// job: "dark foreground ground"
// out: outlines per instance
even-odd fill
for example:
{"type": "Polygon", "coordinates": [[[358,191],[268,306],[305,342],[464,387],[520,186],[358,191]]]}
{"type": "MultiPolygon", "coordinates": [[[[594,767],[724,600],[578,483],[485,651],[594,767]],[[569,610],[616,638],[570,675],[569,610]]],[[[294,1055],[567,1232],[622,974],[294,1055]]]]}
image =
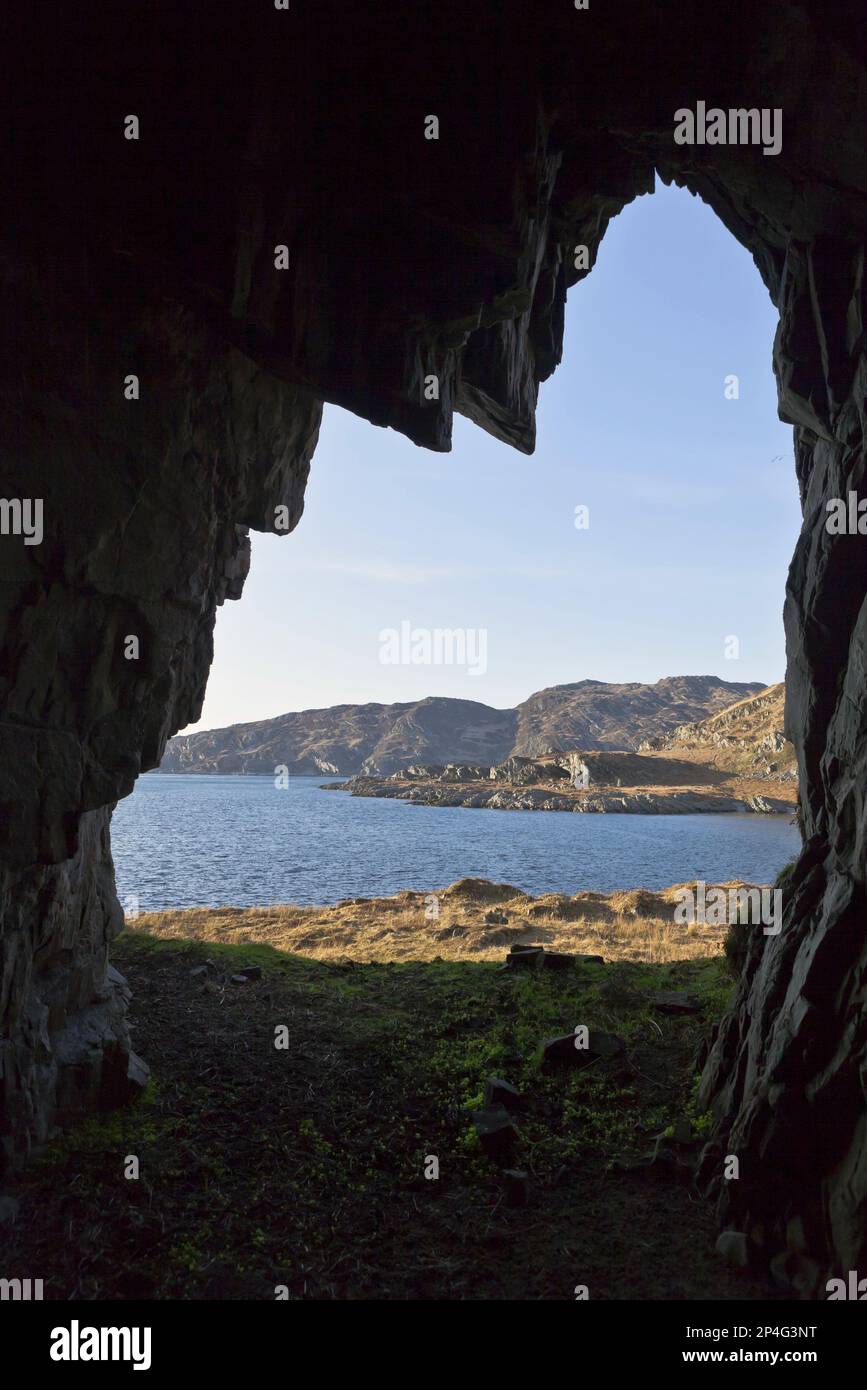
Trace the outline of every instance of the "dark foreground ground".
{"type": "Polygon", "coordinates": [[[263,947],[157,941],[140,930],[121,936],[113,956],[133,987],[134,1046],[153,1068],[153,1080],[139,1106],[89,1122],[54,1146],[19,1180],[17,1220],[4,1230],[4,1275],[45,1279],[45,1298],[273,1299],[280,1284],[292,1299],[572,1299],[582,1283],[592,1299],[724,1299],[767,1296],[767,1289],[727,1270],[715,1253],[713,1216],[682,1171],[661,1163],[625,1171],[618,1166],[653,1151],[655,1137],[687,1116],[700,1134],[707,1121],[693,1111],[696,1048],[731,984],[724,958],[659,965],[580,965],[565,973],[506,974],[490,963],[438,962],[356,966],[314,962],[263,947]],[[518,1086],[527,1103],[513,1165],[528,1173],[527,1200],[479,1150],[471,1118],[491,1073],[518,1086]],[[629,1062],[597,1063],[581,1071],[543,1073],[536,1054],[539,1041],[583,1023],[624,1036],[629,1062]],[[649,1008],[651,992],[686,988],[702,1005],[699,1016],[668,1017],[649,1008]],[[240,986],[227,978],[247,964],[262,967],[262,977],[240,986]],[[439,1158],[439,1180],[423,1176],[429,1155],[439,1158]],[[204,981],[189,972],[208,959],[216,968],[204,981]],[[288,1049],[275,1048],[275,1028],[287,1028],[288,1049]],[[139,1179],[125,1177],[131,1155],[139,1160],[139,1179]]]}

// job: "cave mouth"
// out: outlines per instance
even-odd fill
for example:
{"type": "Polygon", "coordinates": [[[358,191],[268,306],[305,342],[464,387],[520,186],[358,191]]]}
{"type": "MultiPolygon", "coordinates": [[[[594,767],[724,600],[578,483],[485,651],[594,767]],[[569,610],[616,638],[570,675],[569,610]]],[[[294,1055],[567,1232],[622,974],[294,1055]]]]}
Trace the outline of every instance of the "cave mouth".
{"type": "MultiPolygon", "coordinates": [[[[203,1168],[242,1168],[247,1162],[257,1179],[261,1171],[252,1155],[240,1156],[238,1131],[227,1113],[237,1108],[239,1096],[247,1107],[246,1122],[256,1125],[256,1105],[263,1105],[272,1116],[285,1121],[285,1100],[264,1083],[264,1094],[252,1095],[257,1082],[237,1066],[238,1033],[227,1023],[214,1024],[214,1003],[220,1001],[220,1012],[241,1016],[245,1029],[263,1031],[264,1020],[257,1008],[257,972],[263,972],[269,987],[277,990],[281,1006],[286,1003],[272,979],[278,979],[287,942],[276,933],[275,917],[261,912],[258,924],[265,932],[257,940],[257,929],[240,934],[231,916],[239,916],[226,903],[244,906],[231,891],[213,902],[220,909],[220,931],[187,941],[181,920],[155,934],[163,949],[159,966],[149,957],[150,935],[127,931],[114,942],[113,955],[135,988],[136,997],[146,999],[151,1017],[136,1023],[135,1042],[157,1072],[160,1088],[166,1088],[170,1103],[139,1107],[151,1125],[170,1119],[173,1124],[182,1115],[186,1150],[194,1152],[203,1168]],[[220,1135],[220,1142],[208,1145],[204,1132],[196,1122],[195,1106],[189,1103],[188,1087],[193,1086],[200,1111],[206,1112],[220,1135]],[[190,1038],[210,1029],[207,1059],[190,1038]],[[250,970],[249,984],[243,975],[243,970],[250,970]],[[171,947],[182,953],[172,957],[171,947]],[[243,935],[243,946],[234,943],[243,935]],[[195,1087],[187,1077],[196,1076],[195,1087]],[[231,1101],[224,1101],[227,1090],[231,1101]]],[[[571,1160],[563,1134],[548,1122],[544,1130],[532,1108],[536,1104],[563,1105],[563,1087],[548,1083],[551,1091],[533,1096],[529,1113],[520,1122],[534,1136],[536,1181],[551,1185],[550,1235],[558,1245],[565,1238],[581,1236],[582,1229],[589,1226],[596,1232],[600,1250],[608,1253],[598,1258],[589,1278],[592,1289],[616,1296],[665,1300],[672,1297],[762,1298],[767,1286],[750,1275],[734,1275],[718,1261],[709,1211],[677,1191],[677,1185],[656,1179],[652,1195],[640,1187],[636,1194],[635,1178],[609,1180],[599,1177],[600,1200],[577,1215],[566,1210],[571,1205],[570,1189],[560,1170],[567,1169],[571,1160]],[[650,1222],[660,1230],[668,1230],[668,1252],[653,1259],[645,1273],[629,1273],[629,1246],[613,1227],[629,1232],[636,1222],[650,1222]]],[[[342,1036],[347,1052],[352,1051],[346,1040],[368,1048],[364,1074],[371,1086],[379,1086],[377,1112],[392,1106],[408,1106],[408,1117],[413,1123],[419,1113],[425,1115],[425,1099],[417,1098],[427,1083],[420,1061],[415,1059],[414,1068],[400,1073],[400,1094],[395,1094],[391,1079],[392,1059],[379,1036],[362,1033],[338,991],[328,991],[329,970],[352,970],[362,1015],[369,1011],[382,1016],[384,1027],[395,1030],[391,1035],[393,1049],[411,1048],[405,1031],[396,1025],[395,1009],[413,1009],[414,1029],[431,1038],[432,1046],[444,1029],[461,1033],[460,1009],[475,1007],[474,1039],[480,1049],[489,1047],[490,1067],[504,1070],[504,1053],[510,1076],[528,1090],[524,1073],[510,1060],[495,1020],[503,1001],[486,986],[484,976],[479,977],[479,963],[489,956],[449,961],[449,983],[445,994],[436,991],[436,982],[420,980],[421,961],[399,959],[391,993],[371,981],[377,980],[377,965],[370,972],[347,966],[347,959],[329,961],[307,954],[302,943],[291,953],[297,957],[293,999],[308,997],[306,1008],[310,1011],[310,1001],[323,997],[328,998],[329,1025],[308,1026],[300,1035],[290,1030],[288,1041],[298,1053],[294,1071],[303,1088],[311,1085],[306,1068],[308,1054],[318,1058],[316,1074],[332,1108],[336,1099],[344,1118],[351,1116],[357,1122],[356,1101],[346,1092],[356,1089],[356,1079],[348,1056],[339,1063],[349,1087],[341,1086],[329,1059],[333,1030],[342,1036]],[[446,998],[447,990],[460,1002],[454,1018],[446,998]],[[444,1023],[439,1011],[447,1011],[444,1023]],[[378,1080],[378,1065],[383,1069],[378,1080]]],[[[677,1033],[677,1043],[670,1037],[671,1051],[666,1054],[667,1067],[683,1087],[686,1080],[692,1081],[696,1048],[701,1046],[711,1022],[718,1027],[718,999],[711,1010],[711,998],[720,991],[724,970],[707,980],[704,965],[688,959],[682,973],[671,973],[666,960],[652,962],[653,968],[642,980],[633,962],[605,984],[606,1016],[616,1037],[618,1030],[636,1027],[627,1003],[618,1002],[618,993],[627,1000],[636,995],[643,999],[642,988],[675,999],[668,1007],[678,1009],[678,997],[688,997],[687,1009],[692,1007],[692,990],[699,990],[700,1012],[685,1028],[683,1019],[673,1025],[666,1013],[656,1016],[656,1030],[677,1033]]],[[[482,894],[477,902],[466,889],[439,906],[446,910],[436,919],[436,932],[443,936],[435,950],[440,956],[449,950],[449,934],[468,923],[483,922],[487,916],[493,917],[488,929],[489,940],[497,940],[497,959],[501,962],[510,953],[510,916],[515,912],[512,903],[493,894],[482,894]]],[[[311,1160],[329,1165],[340,1154],[339,1134],[329,1124],[327,1106],[313,1104],[306,1090],[303,1099],[292,1093],[293,1105],[301,1105],[303,1130],[299,1151],[288,1141],[293,1166],[305,1173],[311,1160]]],[[[661,1107],[685,1103],[680,1090],[665,1091],[657,1083],[629,1106],[622,1128],[617,1130],[616,1146],[605,1153],[610,1162],[624,1162],[624,1126],[656,1126],[661,1153],[670,1156],[675,1169],[690,1149],[678,1151],[663,1132],[668,1127],[660,1118],[661,1107]]],[[[171,1297],[227,1297],[239,1288],[223,1270],[220,1275],[203,1275],[195,1264],[206,1265],[211,1245],[204,1244],[204,1250],[192,1240],[184,1255],[194,1265],[184,1283],[167,1273],[164,1283],[155,1285],[160,1293],[171,1297]]],[[[242,613],[252,604],[267,608],[267,603],[257,598],[257,550],[260,549],[258,538],[253,542],[253,568],[240,604],[222,609],[217,626],[217,663],[220,663],[220,624],[223,619],[235,622],[235,630],[241,630],[247,621],[242,613]]],[[[480,1297],[503,1297],[503,1295],[520,1295],[524,1289],[516,1278],[513,1284],[493,1276],[483,1260],[473,1274],[463,1276],[480,1297]]],[[[164,825],[164,839],[154,856],[164,875],[171,860],[171,835],[174,835],[180,864],[188,851],[178,813],[173,809],[164,825]]],[[[340,555],[346,555],[339,529],[335,535],[335,522],[325,509],[318,510],[315,496],[315,468],[309,491],[307,524],[319,523],[327,536],[334,538],[340,555]]],[[[539,1276],[538,1294],[555,1298],[560,1285],[552,1271],[556,1265],[553,1249],[539,1243],[538,1258],[547,1271],[539,1276]]],[[[367,917],[367,910],[360,902],[328,918],[326,929],[340,934],[348,960],[353,956],[353,943],[344,927],[348,915],[367,917]]],[[[589,426],[582,399],[574,407],[587,429],[603,431],[609,421],[609,403],[599,399],[595,416],[589,426]]],[[[290,546],[300,545],[302,530],[289,540],[276,537],[260,548],[273,548],[279,564],[287,557],[290,546]]],[[[471,459],[472,436],[461,430],[453,467],[462,471],[467,462],[463,449],[471,459]]],[[[724,518],[714,512],[714,499],[705,497],[693,506],[706,506],[715,525],[725,531],[736,523],[736,513],[724,518]]],[[[507,1178],[504,1188],[506,1200],[519,1205],[524,1201],[525,1180],[507,1178]]],[[[226,686],[250,654],[231,652],[231,640],[226,651],[226,686]]],[[[670,495],[685,480],[682,463],[671,474],[659,479],[662,492],[670,495]]],[[[347,509],[365,531],[381,505],[379,498],[371,499],[371,518],[357,517],[355,496],[345,500],[347,509]]],[[[428,1142],[428,1148],[439,1149],[458,1144],[466,1137],[449,1131],[428,1142]]],[[[243,844],[257,844],[256,838],[248,842],[239,837],[238,826],[229,826],[221,853],[243,844]]],[[[575,292],[572,316],[599,343],[599,335],[581,318],[582,290],[575,292]]],[[[442,1297],[449,1293],[449,1285],[430,1276],[426,1285],[427,1297],[442,1297]]],[[[568,507],[564,507],[558,481],[553,481],[563,520],[570,524],[574,489],[567,493],[568,507]]],[[[596,264],[600,298],[604,315],[610,285],[604,284],[604,264],[596,264]]],[[[407,467],[399,441],[393,442],[388,468],[407,467]]],[[[546,403],[540,410],[542,441],[538,451],[539,467],[545,466],[546,403]]],[[[111,1293],[111,1283],[99,1283],[99,1276],[82,1285],[89,1293],[111,1293]]],[[[680,379],[677,363],[659,363],[660,379],[680,379]]],[[[562,946],[564,951],[575,943],[555,937],[546,940],[550,955],[555,957],[562,946]]],[[[378,438],[364,420],[352,425],[353,438],[368,433],[378,442],[372,448],[379,448],[378,438]]],[[[575,435],[575,421],[569,414],[556,418],[565,435],[575,435]]],[[[394,1149],[404,1162],[414,1155],[404,1154],[402,1134],[389,1134],[394,1149]]],[[[320,440],[321,467],[329,467],[327,429],[320,440]]],[[[154,1284],[146,1280],[157,1280],[147,1261],[145,1274],[139,1276],[148,1293],[153,1294],[154,1284]]],[[[343,435],[335,449],[342,448],[355,464],[365,462],[354,448],[347,449],[343,435]]],[[[341,498],[348,480],[340,475],[331,485],[333,497],[341,498]]],[[[519,1017],[520,1030],[543,1027],[535,1016],[519,1017]]],[[[778,449],[777,435],[759,443],[765,456],[778,449]]],[[[646,1069],[641,1044],[632,1043],[638,1070],[646,1069]]],[[[298,591],[304,574],[290,571],[289,591],[298,591]]],[[[696,236],[696,260],[708,253],[706,239],[696,236]]],[[[396,1289],[404,1293],[418,1294],[418,1284],[396,1282],[396,1289]]],[[[269,767],[265,778],[269,794],[274,799],[274,766],[269,767]]],[[[204,818],[193,813],[192,822],[199,833],[208,833],[204,818]]],[[[214,887],[215,863],[213,857],[204,865],[204,877],[210,876],[214,887]]],[[[598,391],[596,381],[584,381],[584,396],[593,396],[598,391]]],[[[353,1249],[353,1237],[349,1230],[339,1230],[343,1245],[353,1249]]],[[[456,1068],[464,1059],[445,1051],[448,1068],[456,1068]]],[[[722,623],[718,648],[724,652],[724,639],[733,623],[722,623]]],[[[572,404],[572,392],[564,390],[560,410],[567,411],[572,404]]],[[[572,367],[567,331],[564,380],[572,367]]],[[[713,376],[722,399],[724,399],[724,372],[713,376]]],[[[694,875],[684,866],[682,873],[672,874],[671,881],[686,880],[694,875]]],[[[416,918],[429,905],[416,899],[411,908],[416,918]]],[[[357,1292],[347,1283],[336,1283],[337,1295],[357,1292]]],[[[379,1150],[384,1138],[374,1126],[371,1143],[379,1150]]],[[[265,1284],[250,1282],[250,1297],[262,1294],[265,1284]]],[[[117,876],[122,903],[132,895],[125,892],[124,876],[117,876]]],[[[647,229],[643,224],[630,234],[641,244],[647,229]]],[[[359,898],[364,884],[347,888],[347,897],[359,898]]],[[[771,399],[763,399],[756,409],[770,416],[771,399]]],[[[265,563],[269,584],[278,587],[280,580],[265,563]]],[[[647,382],[646,391],[652,399],[659,387],[656,380],[647,382]]],[[[486,1110],[484,1093],[475,1098],[476,1112],[486,1110]]],[[[196,863],[188,863],[188,881],[195,883],[196,863]]],[[[621,442],[620,449],[627,454],[636,447],[634,441],[621,442]]],[[[313,923],[303,928],[315,950],[313,923]]],[[[378,1289],[385,1283],[385,1270],[377,1266],[378,1289]]],[[[489,443],[490,456],[499,457],[500,443],[489,443]]],[[[183,1193],[183,1200],[196,1206],[196,1193],[183,1193]]],[[[607,514],[604,499],[599,509],[592,503],[592,514],[607,514]]],[[[164,1261],[167,1270],[173,1270],[178,1253],[164,1261]]],[[[121,803],[114,817],[115,825],[129,803],[121,803]]],[[[611,373],[611,360],[604,360],[599,371],[611,373]]],[[[407,509],[406,493],[397,500],[399,510],[407,509]]],[[[125,1218],[118,1216],[118,1232],[126,1233],[125,1218]]],[[[565,1026],[564,1018],[551,1021],[552,1030],[565,1026]]],[[[171,1162],[180,1161],[169,1137],[171,1162]]],[[[338,596],[352,597],[353,588],[341,588],[338,596]]],[[[349,623],[358,627],[360,616],[350,612],[349,623]]],[[[750,536],[742,538],[746,556],[750,553],[750,536]]],[[[423,568],[432,556],[415,555],[423,568]]],[[[268,1242],[260,1225],[252,1234],[268,1242]]],[[[439,878],[433,877],[424,887],[439,887],[439,878]]],[[[564,1004],[570,1006],[571,995],[561,989],[564,1004]]],[[[637,209],[627,208],[625,218],[635,218],[637,209]]],[[[683,296],[691,296],[693,286],[682,286],[683,296]]],[[[659,1057],[649,1053],[654,1069],[659,1066],[659,1057]]],[[[406,880],[397,880],[395,887],[406,891],[406,880]]],[[[496,1139],[485,1134],[484,1144],[495,1145],[496,1139]]],[[[251,825],[261,830],[261,821],[251,816],[251,825]]],[[[377,949],[377,955],[388,955],[388,945],[377,949]]],[[[140,1145],[129,1140],[128,1147],[135,1153],[140,1145]]],[[[656,292],[664,293],[664,282],[657,282],[656,292]]],[[[235,1204],[246,1205],[236,1190],[235,1204]]],[[[677,586],[668,582],[668,591],[677,594],[677,586]]],[[[609,229],[609,238],[614,238],[617,222],[609,229]]],[[[570,1104],[578,1106],[578,1097],[570,1094],[570,1104]]],[[[618,267],[610,271],[610,277],[617,281],[618,267]]],[[[632,538],[622,538],[624,548],[629,548],[632,538]]],[[[470,1213],[465,1218],[477,1235],[470,1213]]],[[[617,499],[617,484],[611,489],[611,498],[617,499]]],[[[541,923],[537,916],[533,922],[537,934],[541,923]]],[[[324,604],[332,603],[332,594],[325,595],[324,604]]],[[[297,1290],[289,1275],[288,1289],[297,1290]]],[[[197,926],[203,926],[203,915],[197,916],[197,926]]],[[[138,1008],[133,1006],[133,1020],[138,1019],[138,1008]]],[[[636,903],[641,906],[642,895],[636,892],[636,903]]],[[[675,1123],[674,1112],[663,1115],[675,1123]]],[[[538,817],[542,828],[546,828],[545,817],[538,817]]],[[[497,832],[503,824],[493,819],[497,832]]],[[[385,1222],[391,1241],[394,1233],[385,1222]]],[[[273,1017],[284,1017],[278,1008],[273,1017]]],[[[688,353],[695,353],[695,346],[689,346],[688,353]]],[[[521,463],[515,463],[515,478],[521,463]]],[[[743,563],[732,556],[732,564],[743,563]]],[[[115,850],[115,867],[120,867],[115,850]]],[[[342,645],[336,633],[335,645],[342,645]]],[[[181,878],[181,866],[174,872],[181,878]]],[[[511,881],[511,876],[503,874],[504,880],[511,881]]],[[[641,306],[631,308],[641,314],[641,306]]],[[[246,1241],[251,1233],[243,1232],[246,1241]]],[[[317,612],[312,621],[319,621],[317,612]]]]}
{"type": "MultiPolygon", "coordinates": [[[[454,451],[420,470],[411,444],[342,412],[326,409],[302,521],[291,538],[257,536],[242,600],[219,609],[203,718],[166,752],[173,772],[250,772],[285,791],[280,770],[313,776],[394,775],[406,764],[483,761],[486,755],[408,741],[377,759],[375,735],[352,751],[340,725],[317,742],[280,734],[283,711],[404,702],[421,728],[449,714],[413,708],[426,698],[482,702],[490,722],[540,688],[595,676],[620,683],[712,669],[738,686],[731,703],[783,677],[782,642],[769,660],[759,654],[777,620],[766,570],[783,576],[797,527],[794,489],[786,507],[778,482],[791,432],[778,423],[770,353],[776,318],[750,260],[707,206],[685,190],[660,184],[613,219],[592,276],[572,289],[564,343],[565,369],[545,384],[540,402],[533,499],[522,497],[524,462],[468,423],[458,421],[454,451]],[[463,666],[404,651],[402,665],[383,664],[382,633],[412,626],[404,612],[434,624],[417,632],[468,635],[463,666]],[[506,673],[473,667],[470,638],[478,633],[506,673]],[[673,382],[692,404],[672,438],[669,400],[673,382]],[[301,590],[309,595],[285,648],[286,598],[301,590]],[[619,417],[625,341],[629,343],[630,410],[619,417]],[[598,623],[587,625],[586,596],[590,583],[601,599],[598,623]],[[721,557],[699,556],[689,537],[703,536],[721,557]],[[455,518],[449,488],[462,480],[462,518],[455,518]],[[523,652],[530,650],[552,676],[538,679],[523,652]],[[571,636],[560,662],[550,660],[565,631],[571,636]],[[759,552],[762,572],[744,583],[759,552]],[[381,536],[373,555],[363,538],[381,536]]],[[[221,799],[208,821],[150,778],[146,821],[136,821],[125,801],[114,814],[112,838],[119,895],[126,912],[321,901],[444,886],[463,877],[484,877],[486,844],[471,837],[454,858],[437,858],[438,835],[407,848],[408,867],[384,865],[379,879],[363,844],[298,809],[285,821],[262,803],[262,820],[249,829],[221,799]],[[255,889],[226,875],[240,846],[259,865],[255,889]],[[163,897],[141,892],[143,875],[160,879],[163,897]],[[432,865],[425,882],[412,861],[432,865]]],[[[528,859],[544,849],[513,843],[514,858],[497,853],[495,878],[538,891],[610,890],[625,883],[655,888],[694,879],[771,881],[785,859],[707,864],[707,846],[688,842],[649,883],[645,851],[634,865],[591,860],[606,880],[524,878],[528,859]]],[[[490,761],[572,747],[556,729],[548,739],[511,733],[490,761]]],[[[683,761],[672,771],[675,801],[714,793],[724,773],[690,775],[683,761]]],[[[688,688],[671,694],[686,701],[680,724],[709,711],[688,688]]],[[[561,844],[546,855],[550,875],[558,858],[581,851],[561,844]]],[[[775,784],[751,789],[775,801],[775,784]]]]}
{"type": "Polygon", "coordinates": [[[0,777],[3,932],[1,1153],[16,1168],[59,1126],[136,1092],[143,1078],[128,1035],[125,986],[107,957],[121,923],[108,844],[109,808],[161,759],[167,738],[199,717],[211,657],[215,608],[240,593],[249,565],[249,532],[296,524],[326,400],[438,452],[449,449],[455,412],[526,453],[534,448],[537,393],[561,360],[566,292],[581,276],[572,248],[586,245],[591,266],[610,219],[661,176],[700,194],[753,257],[780,315],[773,356],[780,417],[793,425],[802,525],[786,584],[786,729],[797,755],[804,847],[789,878],[782,932],[749,948],[735,998],[707,1047],[700,1094],[715,1116],[701,1166],[735,1250],[805,1298],[867,1263],[865,1132],[864,759],[865,557],[856,534],[826,527],[827,508],[864,492],[865,372],[865,47],[855,6],[821,18],[791,0],[714,11],[686,0],[677,26],[662,27],[654,7],[554,8],[546,21],[510,0],[480,12],[449,3],[406,19],[386,0],[356,14],[331,1],[257,22],[232,11],[220,27],[194,2],[141,24],[131,46],[126,10],[90,17],[71,6],[42,34],[24,12],[9,25],[30,61],[10,64],[16,110],[16,201],[2,234],[4,498],[44,502],[38,546],[3,534],[0,777]],[[749,102],[783,115],[782,149],[674,142],[673,115],[700,102],[728,111],[749,102]],[[130,633],[142,638],[138,665],[123,654],[130,633]],[[743,1158],[737,1184],[723,1175],[730,1154],[743,1158]],[[430,374],[441,382],[435,404],[423,395],[430,374]]]}

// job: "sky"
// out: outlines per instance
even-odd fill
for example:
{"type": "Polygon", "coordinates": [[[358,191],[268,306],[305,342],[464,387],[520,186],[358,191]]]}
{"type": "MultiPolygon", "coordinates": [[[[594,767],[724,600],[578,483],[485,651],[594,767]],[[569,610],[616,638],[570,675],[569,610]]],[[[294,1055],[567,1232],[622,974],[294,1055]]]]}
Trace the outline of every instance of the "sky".
{"type": "Polygon", "coordinates": [[[195,727],[205,729],[342,703],[410,701],[432,695],[472,699],[506,709],[546,686],[585,680],[654,682],[664,676],[712,674],[734,681],[778,682],[785,670],[782,610],[786,573],[800,525],[791,427],[780,423],[770,358],[777,315],[752,259],[705,204],[686,191],[657,183],[657,192],[634,200],[609,226],[592,273],[569,292],[563,362],[539,393],[536,452],[523,456],[456,415],[452,453],[436,454],[327,404],[302,519],[289,536],[252,535],[252,567],[241,601],[226,603],[217,615],[214,662],[202,717],[195,727]]]}

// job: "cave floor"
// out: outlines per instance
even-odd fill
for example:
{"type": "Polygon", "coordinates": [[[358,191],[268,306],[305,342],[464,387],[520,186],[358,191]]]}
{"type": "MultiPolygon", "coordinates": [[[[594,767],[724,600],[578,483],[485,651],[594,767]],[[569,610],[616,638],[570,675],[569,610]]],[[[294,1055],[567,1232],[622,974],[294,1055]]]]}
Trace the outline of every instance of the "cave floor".
{"type": "Polygon", "coordinates": [[[694,1190],[684,1166],[625,1166],[653,1150],[655,1137],[687,1116],[700,1136],[708,1120],[695,1112],[696,1049],[731,988],[725,959],[578,966],[565,973],[505,973],[492,964],[446,961],[357,965],[317,962],[262,946],[164,941],[137,930],[123,933],[112,956],[133,987],[133,1045],[152,1067],[152,1080],[138,1105],[91,1120],[52,1144],[18,1180],[19,1213],[5,1243],[4,1272],[44,1278],[45,1298],[274,1299],[278,1288],[289,1299],[573,1299],[580,1284],[592,1299],[728,1299],[768,1297],[768,1288],[726,1268],[716,1254],[713,1212],[694,1190]],[[513,1166],[527,1171],[528,1185],[510,1184],[480,1150],[471,1119],[491,1073],[516,1085],[526,1101],[513,1166]],[[626,1040],[629,1060],[546,1074],[539,1066],[537,1044],[580,1023],[618,1033],[626,1040]],[[673,1017],[651,1011],[648,995],[657,990],[686,990],[702,1006],[699,1015],[673,1017]],[[243,966],[261,967],[261,978],[234,985],[229,978],[243,966]],[[190,972],[209,960],[213,967],[204,979],[190,972]]]}

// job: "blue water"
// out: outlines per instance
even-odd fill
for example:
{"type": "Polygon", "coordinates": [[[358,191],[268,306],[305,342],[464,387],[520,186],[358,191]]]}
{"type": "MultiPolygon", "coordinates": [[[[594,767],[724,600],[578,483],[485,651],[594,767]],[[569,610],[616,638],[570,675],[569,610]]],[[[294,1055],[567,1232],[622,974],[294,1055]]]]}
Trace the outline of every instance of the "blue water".
{"type": "Polygon", "coordinates": [[[531,893],[646,887],[656,889],[694,878],[720,882],[736,878],[767,884],[796,853],[800,837],[787,816],[736,814],[665,816],[498,811],[482,809],[430,807],[319,790],[323,777],[292,778],[287,789],[277,790],[271,777],[149,774],[140,778],[132,795],[119,804],[112,823],[112,844],[121,901],[136,899],[141,911],[188,907],[329,903],[348,897],[386,896],[403,889],[434,890],[469,875],[513,884],[531,893]]]}

